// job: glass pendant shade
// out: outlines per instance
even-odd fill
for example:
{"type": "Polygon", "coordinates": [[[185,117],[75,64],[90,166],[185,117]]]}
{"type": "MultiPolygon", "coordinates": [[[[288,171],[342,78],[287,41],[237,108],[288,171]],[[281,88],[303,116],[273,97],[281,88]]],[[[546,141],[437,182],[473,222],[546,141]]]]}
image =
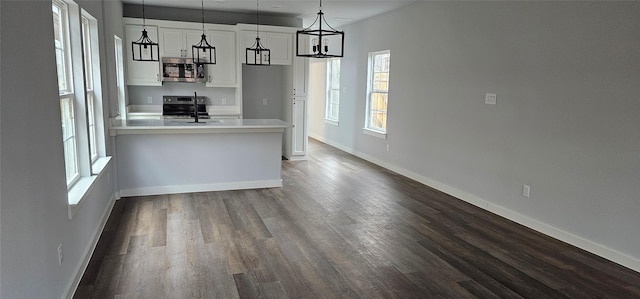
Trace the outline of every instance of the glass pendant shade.
{"type": "Polygon", "coordinates": [[[142,2],[143,29],[141,37],[136,41],[132,42],[132,59],[135,61],[159,61],[159,47],[158,43],[153,42],[148,36],[146,29],[145,15],[144,6],[144,0],[142,2]]]}
{"type": "Polygon", "coordinates": [[[202,10],[201,8],[202,18],[202,33],[200,42],[198,44],[192,45],[192,59],[195,64],[216,64],[216,49],[214,46],[210,45],[206,38],[204,23],[204,9],[203,0],[201,0],[202,10]]]}
{"type": "Polygon", "coordinates": [[[296,56],[302,57],[319,58],[332,58],[343,57],[344,49],[344,32],[336,30],[327,23],[322,12],[322,3],[316,18],[312,25],[305,29],[296,31],[296,56]],[[315,25],[317,28],[313,29],[315,25]]]}
{"type": "Polygon", "coordinates": [[[197,64],[216,64],[216,48],[208,43],[206,36],[203,31],[200,42],[197,44],[192,46],[192,54],[193,62],[197,64]]]}
{"type": "Polygon", "coordinates": [[[256,41],[250,48],[246,48],[246,61],[245,59],[247,65],[270,65],[270,49],[265,48],[261,43],[259,37],[256,37],[256,41]]]}
{"type": "Polygon", "coordinates": [[[134,61],[159,61],[159,48],[158,44],[150,40],[147,33],[146,29],[143,29],[141,38],[136,41],[132,42],[132,57],[134,61]]]}
{"type": "Polygon", "coordinates": [[[250,48],[246,48],[246,52],[245,63],[248,65],[270,65],[270,50],[262,45],[260,41],[259,28],[259,4],[256,0],[256,39],[254,43],[250,48]]]}

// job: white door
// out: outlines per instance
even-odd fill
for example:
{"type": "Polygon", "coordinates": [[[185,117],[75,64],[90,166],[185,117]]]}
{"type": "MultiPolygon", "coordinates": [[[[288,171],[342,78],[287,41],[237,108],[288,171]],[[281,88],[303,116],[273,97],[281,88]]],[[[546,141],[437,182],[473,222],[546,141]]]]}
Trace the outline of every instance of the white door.
{"type": "Polygon", "coordinates": [[[294,98],[293,124],[292,137],[292,142],[293,148],[292,155],[306,155],[307,149],[307,109],[307,103],[306,98],[294,98]]]}

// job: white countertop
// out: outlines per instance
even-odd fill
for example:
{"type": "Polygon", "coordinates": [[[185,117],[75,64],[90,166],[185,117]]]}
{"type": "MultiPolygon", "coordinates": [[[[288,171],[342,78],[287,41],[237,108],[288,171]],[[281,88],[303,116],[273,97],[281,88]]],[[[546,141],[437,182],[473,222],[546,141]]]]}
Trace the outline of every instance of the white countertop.
{"type": "Polygon", "coordinates": [[[291,127],[293,125],[278,119],[201,119],[198,123],[194,123],[194,119],[131,119],[127,120],[117,119],[112,119],[110,128],[111,136],[115,136],[121,134],[163,134],[186,133],[232,133],[255,132],[283,132],[285,128],[291,127]]]}

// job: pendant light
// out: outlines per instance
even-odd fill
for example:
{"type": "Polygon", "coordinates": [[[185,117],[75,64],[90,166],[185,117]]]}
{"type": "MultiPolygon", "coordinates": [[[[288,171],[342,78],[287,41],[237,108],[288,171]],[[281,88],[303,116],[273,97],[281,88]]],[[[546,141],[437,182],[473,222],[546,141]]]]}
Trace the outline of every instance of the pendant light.
{"type": "Polygon", "coordinates": [[[270,65],[270,50],[262,45],[260,41],[259,32],[259,7],[258,0],[256,0],[256,40],[250,48],[246,48],[246,57],[245,61],[247,65],[270,65]]]}
{"type": "Polygon", "coordinates": [[[320,0],[320,9],[314,22],[307,28],[302,30],[298,30],[296,34],[296,56],[302,57],[319,58],[328,58],[343,57],[344,47],[344,32],[336,30],[327,23],[322,12],[322,0],[320,0]],[[317,29],[312,29],[312,28],[317,24],[317,29]]]}
{"type": "Polygon", "coordinates": [[[203,0],[201,0],[202,8],[202,29],[203,33],[202,33],[200,42],[198,44],[192,45],[192,54],[193,62],[197,64],[216,64],[216,50],[214,46],[212,46],[207,42],[206,37],[204,25],[204,9],[203,0]]]}
{"type": "Polygon", "coordinates": [[[134,61],[159,61],[159,50],[158,43],[153,42],[148,36],[146,29],[146,25],[144,5],[144,0],[142,0],[142,5],[143,27],[142,34],[140,38],[136,41],[132,42],[132,57],[134,61]]]}

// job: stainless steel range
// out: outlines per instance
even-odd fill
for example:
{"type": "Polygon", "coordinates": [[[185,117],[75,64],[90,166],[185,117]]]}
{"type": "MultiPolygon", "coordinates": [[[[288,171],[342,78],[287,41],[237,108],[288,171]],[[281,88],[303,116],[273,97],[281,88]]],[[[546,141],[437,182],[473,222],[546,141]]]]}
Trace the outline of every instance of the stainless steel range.
{"type": "Polygon", "coordinates": [[[210,117],[206,109],[205,101],[205,97],[197,97],[197,105],[194,101],[194,96],[163,96],[163,114],[164,118],[195,118],[194,110],[197,106],[198,118],[203,119],[209,119],[210,117]]]}

